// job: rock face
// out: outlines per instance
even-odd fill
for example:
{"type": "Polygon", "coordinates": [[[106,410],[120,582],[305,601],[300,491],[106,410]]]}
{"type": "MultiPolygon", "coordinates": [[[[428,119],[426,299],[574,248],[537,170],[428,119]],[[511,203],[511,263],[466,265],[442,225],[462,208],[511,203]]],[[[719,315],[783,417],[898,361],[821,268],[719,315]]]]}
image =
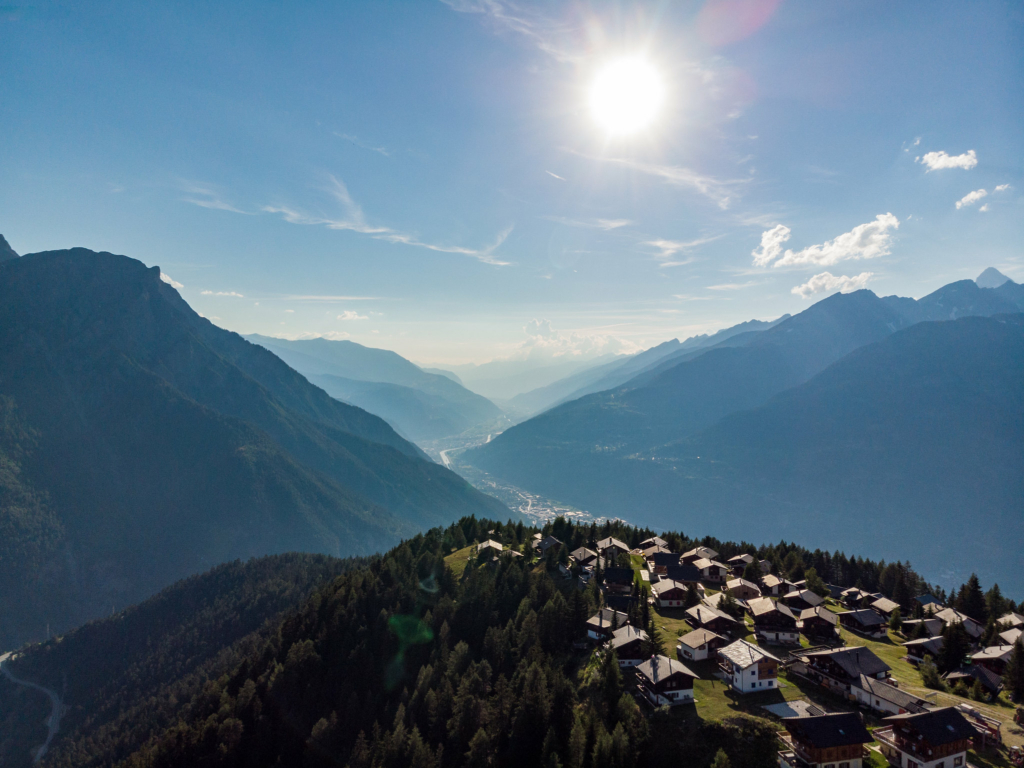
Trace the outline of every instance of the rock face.
{"type": "Polygon", "coordinates": [[[0,234],[0,262],[7,261],[16,258],[19,256],[10,246],[2,234],[0,234]]]}
{"type": "Polygon", "coordinates": [[[994,268],[989,267],[978,276],[975,281],[979,288],[997,288],[1007,282],[1010,279],[994,268]]]}

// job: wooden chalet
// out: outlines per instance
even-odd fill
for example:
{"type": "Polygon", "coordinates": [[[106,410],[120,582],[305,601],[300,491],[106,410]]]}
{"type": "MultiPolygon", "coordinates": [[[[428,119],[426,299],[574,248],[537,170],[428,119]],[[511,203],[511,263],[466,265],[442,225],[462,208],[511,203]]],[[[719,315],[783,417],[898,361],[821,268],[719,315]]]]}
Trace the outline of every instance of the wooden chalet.
{"type": "Polygon", "coordinates": [[[874,638],[885,638],[888,634],[888,626],[886,620],[878,613],[870,609],[859,609],[838,614],[840,624],[845,628],[863,636],[874,638]]]}
{"type": "Polygon", "coordinates": [[[900,605],[894,601],[888,598],[882,597],[872,602],[869,607],[888,619],[894,613],[900,609],[900,605]]]}
{"type": "MultiPolygon", "coordinates": [[[[664,576],[668,576],[668,568],[679,565],[679,555],[671,552],[657,552],[646,558],[650,571],[664,576]]],[[[700,579],[693,579],[694,582],[700,579]]]]}
{"type": "Polygon", "coordinates": [[[620,554],[628,554],[631,548],[625,543],[613,537],[608,537],[597,542],[596,548],[600,555],[607,560],[615,561],[620,554]]]}
{"type": "Polygon", "coordinates": [[[961,623],[972,640],[976,641],[981,637],[984,632],[984,626],[968,616],[952,608],[945,608],[933,614],[935,618],[942,620],[947,625],[961,623]]]}
{"type": "Polygon", "coordinates": [[[664,576],[675,581],[684,583],[689,586],[697,588],[700,593],[704,593],[704,588],[701,582],[702,576],[700,571],[691,564],[680,564],[676,565],[667,565],[664,576]]]}
{"type": "Polygon", "coordinates": [[[665,554],[663,553],[673,554],[669,548],[658,545],[654,545],[646,548],[640,547],[641,553],[645,560],[649,560],[653,556],[660,553],[665,554]]]}
{"type": "Polygon", "coordinates": [[[839,635],[839,619],[837,615],[822,605],[802,610],[799,616],[799,628],[805,636],[821,641],[835,642],[839,635]]]}
{"type": "Polygon", "coordinates": [[[972,687],[976,681],[981,683],[982,687],[991,695],[998,695],[1003,686],[1002,677],[989,669],[976,664],[969,664],[946,674],[942,678],[948,685],[952,686],[961,681],[968,687],[972,687]]]}
{"type": "Polygon", "coordinates": [[[921,605],[922,607],[932,605],[936,605],[942,607],[942,605],[938,598],[927,592],[926,594],[918,596],[914,598],[915,602],[921,605]]]}
{"type": "Polygon", "coordinates": [[[727,581],[725,587],[725,591],[732,595],[735,599],[746,601],[757,598],[761,596],[761,592],[758,586],[751,582],[741,578],[735,578],[727,581]]]}
{"type": "Polygon", "coordinates": [[[562,542],[553,536],[548,535],[536,541],[535,548],[541,556],[545,556],[549,550],[553,549],[557,552],[562,547],[562,542]]]}
{"type": "Polygon", "coordinates": [[[686,612],[687,622],[692,626],[707,629],[721,635],[729,635],[739,627],[740,623],[728,614],[705,604],[690,607],[686,612]]]}
{"type": "Polygon", "coordinates": [[[476,551],[478,555],[483,552],[488,551],[495,553],[500,553],[504,550],[504,546],[499,542],[489,539],[476,545],[476,551]]]}
{"type": "Polygon", "coordinates": [[[655,706],[685,704],[694,702],[693,691],[693,683],[699,676],[680,662],[661,655],[656,655],[636,667],[638,686],[639,690],[650,703],[655,706]]]}
{"type": "Polygon", "coordinates": [[[849,712],[806,717],[783,718],[784,729],[778,736],[785,746],[784,750],[779,752],[780,766],[789,766],[793,768],[823,768],[841,765],[847,768],[861,768],[868,753],[864,746],[874,740],[866,728],[858,713],[849,712]]]}
{"type": "Polygon", "coordinates": [[[939,636],[928,638],[922,638],[905,642],[902,646],[906,649],[907,655],[907,660],[912,663],[919,664],[923,662],[927,656],[931,656],[933,660],[939,656],[944,645],[944,638],[939,636]]]}
{"type": "Polygon", "coordinates": [[[809,590],[805,589],[792,591],[782,596],[779,600],[784,603],[793,611],[798,613],[808,608],[816,607],[824,604],[825,600],[824,598],[809,590]]]}
{"type": "Polygon", "coordinates": [[[868,648],[860,646],[852,646],[846,648],[808,653],[800,658],[806,663],[805,677],[825,688],[846,698],[856,698],[850,689],[854,686],[860,686],[862,676],[884,681],[890,676],[891,668],[868,648]]]}
{"type": "Polygon", "coordinates": [[[669,543],[660,537],[656,536],[643,540],[638,546],[642,550],[654,546],[659,546],[668,549],[669,547],[669,543]]]}
{"type": "Polygon", "coordinates": [[[1008,612],[999,618],[997,622],[1003,629],[1024,628],[1024,615],[1014,612],[1008,612]]]}
{"type": "Polygon", "coordinates": [[[691,564],[701,559],[713,560],[718,556],[718,552],[708,547],[700,546],[683,553],[681,556],[681,564],[691,564]]]}
{"type": "Polygon", "coordinates": [[[627,625],[613,632],[611,638],[606,642],[607,647],[615,651],[618,659],[619,667],[633,667],[641,663],[650,653],[645,653],[649,640],[648,634],[642,629],[627,625]]]}
{"type": "Polygon", "coordinates": [[[724,583],[729,578],[729,569],[724,565],[716,561],[705,558],[700,558],[692,563],[701,573],[702,580],[708,582],[718,584],[724,583]]]}
{"type": "Polygon", "coordinates": [[[740,693],[746,693],[774,689],[778,687],[778,669],[779,659],[767,651],[745,640],[740,639],[718,650],[719,665],[733,689],[740,693]]]}
{"type": "Polygon", "coordinates": [[[784,645],[799,645],[799,631],[797,618],[784,603],[776,603],[766,596],[748,601],[747,608],[753,617],[756,636],[765,643],[784,645]]]}
{"type": "Polygon", "coordinates": [[[668,579],[663,579],[652,584],[651,588],[657,608],[680,608],[684,606],[689,589],[686,584],[668,579]]]}
{"type": "Polygon", "coordinates": [[[634,580],[634,572],[632,568],[626,568],[617,567],[605,569],[603,573],[604,585],[606,592],[613,594],[623,594],[627,595],[632,593],[634,580]]]}
{"type": "Polygon", "coordinates": [[[967,751],[971,748],[978,731],[959,711],[951,706],[922,713],[897,715],[884,718],[885,725],[874,730],[873,735],[879,743],[882,753],[892,766],[927,768],[956,768],[967,765],[967,751]]]}
{"type": "Polygon", "coordinates": [[[603,608],[586,621],[587,638],[600,642],[605,642],[611,638],[615,630],[628,624],[628,617],[626,613],[607,608],[603,608]]]}
{"type": "Polygon", "coordinates": [[[599,555],[594,551],[585,547],[580,547],[569,554],[569,559],[578,565],[585,568],[589,568],[595,565],[599,555]]]}
{"type": "Polygon", "coordinates": [[[1016,627],[1000,632],[999,636],[1003,643],[1012,645],[1020,638],[1024,635],[1024,629],[1016,627]]]}
{"type": "Polygon", "coordinates": [[[919,625],[924,628],[925,636],[930,637],[934,637],[940,635],[944,626],[943,622],[935,618],[926,618],[922,619],[910,619],[903,621],[901,630],[905,636],[911,636],[916,632],[919,625]]]}
{"type": "Polygon", "coordinates": [[[735,576],[741,576],[745,570],[747,565],[751,563],[757,562],[754,556],[747,554],[740,554],[727,559],[726,564],[735,576]]]}
{"type": "Polygon", "coordinates": [[[841,592],[840,599],[844,604],[851,608],[857,608],[861,607],[863,599],[870,593],[855,587],[851,587],[841,592]]]}
{"type": "Polygon", "coordinates": [[[762,578],[762,594],[778,597],[788,594],[791,591],[795,591],[795,585],[785,579],[770,573],[762,578]]]}
{"type": "Polygon", "coordinates": [[[852,686],[851,691],[858,702],[883,715],[889,715],[924,712],[928,710],[927,701],[895,686],[891,678],[886,680],[880,680],[862,675],[858,684],[852,686]]]}
{"type": "Polygon", "coordinates": [[[715,658],[717,650],[731,642],[726,638],[707,629],[701,628],[688,633],[680,637],[676,647],[677,657],[684,662],[705,660],[711,658],[715,658]]]}

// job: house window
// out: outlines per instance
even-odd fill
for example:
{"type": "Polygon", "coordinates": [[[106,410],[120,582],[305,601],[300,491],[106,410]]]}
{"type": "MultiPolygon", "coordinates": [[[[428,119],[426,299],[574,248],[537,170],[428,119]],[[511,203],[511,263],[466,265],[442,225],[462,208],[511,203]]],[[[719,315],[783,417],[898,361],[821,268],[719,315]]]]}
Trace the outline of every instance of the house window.
{"type": "Polygon", "coordinates": [[[937,763],[938,764],[934,767],[937,768],[944,768],[944,761],[937,763]]]}
{"type": "Polygon", "coordinates": [[[768,687],[773,687],[773,682],[775,681],[768,681],[768,687]]]}
{"type": "Polygon", "coordinates": [[[844,762],[839,764],[839,768],[850,768],[850,763],[848,762],[844,762]]]}
{"type": "Polygon", "coordinates": [[[962,756],[958,756],[954,758],[954,766],[962,766],[963,764],[963,758],[962,756]]]}

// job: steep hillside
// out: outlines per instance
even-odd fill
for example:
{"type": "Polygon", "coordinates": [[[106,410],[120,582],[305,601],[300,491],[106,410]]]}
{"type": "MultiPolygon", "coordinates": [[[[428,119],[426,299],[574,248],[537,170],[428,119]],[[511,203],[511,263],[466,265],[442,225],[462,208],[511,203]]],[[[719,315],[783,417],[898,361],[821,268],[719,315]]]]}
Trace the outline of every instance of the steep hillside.
{"type": "Polygon", "coordinates": [[[331,396],[357,406],[385,419],[412,440],[432,440],[460,433],[472,427],[502,417],[501,409],[484,397],[470,391],[449,376],[427,372],[392,351],[365,347],[350,341],[319,339],[292,341],[254,335],[245,338],[271,351],[295,369],[324,388],[331,396]],[[375,383],[377,387],[359,385],[354,382],[375,383]]]}
{"type": "Polygon", "coordinates": [[[0,593],[5,620],[0,627],[0,648],[65,627],[142,598],[177,579],[228,559],[293,550],[354,554],[374,552],[415,530],[472,511],[478,513],[503,509],[498,502],[473,490],[459,477],[426,460],[380,418],[334,400],[267,351],[217,327],[195,314],[154,269],[125,257],[76,249],[30,255],[0,263],[0,390],[6,415],[0,493],[20,501],[2,509],[5,529],[14,526],[22,534],[2,545],[35,567],[15,571],[0,593]]]}
{"type": "MultiPolygon", "coordinates": [[[[171,725],[179,709],[176,698],[233,669],[235,658],[275,625],[268,622],[302,604],[315,589],[323,587],[344,572],[369,564],[365,559],[341,560],[321,555],[286,554],[222,565],[169,587],[147,601],[109,618],[88,624],[57,640],[34,646],[11,665],[17,677],[60,692],[65,710],[55,740],[48,745],[47,764],[93,765],[92,757],[102,752],[108,760],[119,760],[142,746],[146,738],[171,725]]],[[[0,678],[0,765],[29,766],[34,750],[45,743],[51,703],[42,692],[0,678]]]]}

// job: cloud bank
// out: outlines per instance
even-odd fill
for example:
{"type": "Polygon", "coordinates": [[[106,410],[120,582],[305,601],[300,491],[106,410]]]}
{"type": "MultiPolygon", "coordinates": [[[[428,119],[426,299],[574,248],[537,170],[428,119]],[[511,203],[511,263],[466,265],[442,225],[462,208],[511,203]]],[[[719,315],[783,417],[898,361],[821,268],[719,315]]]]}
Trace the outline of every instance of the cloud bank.
{"type": "Polygon", "coordinates": [[[807,247],[799,251],[783,250],[783,244],[790,239],[791,229],[780,224],[762,233],[761,244],[751,252],[754,265],[762,267],[771,264],[775,267],[807,265],[830,266],[843,261],[876,258],[890,254],[892,231],[899,227],[899,220],[891,213],[877,215],[875,220],[859,225],[827,242],[807,247]]]}
{"type": "Polygon", "coordinates": [[[869,272],[864,272],[852,277],[843,275],[835,276],[828,272],[823,272],[812,277],[804,284],[794,287],[791,292],[806,299],[817,293],[833,291],[837,289],[843,293],[847,293],[864,288],[875,273],[869,272]]]}
{"type": "Polygon", "coordinates": [[[620,354],[640,351],[640,347],[632,342],[609,334],[580,332],[574,331],[566,333],[553,329],[549,320],[534,318],[523,329],[527,339],[521,342],[507,359],[514,360],[558,359],[573,358],[585,359],[607,354],[620,354]]]}

